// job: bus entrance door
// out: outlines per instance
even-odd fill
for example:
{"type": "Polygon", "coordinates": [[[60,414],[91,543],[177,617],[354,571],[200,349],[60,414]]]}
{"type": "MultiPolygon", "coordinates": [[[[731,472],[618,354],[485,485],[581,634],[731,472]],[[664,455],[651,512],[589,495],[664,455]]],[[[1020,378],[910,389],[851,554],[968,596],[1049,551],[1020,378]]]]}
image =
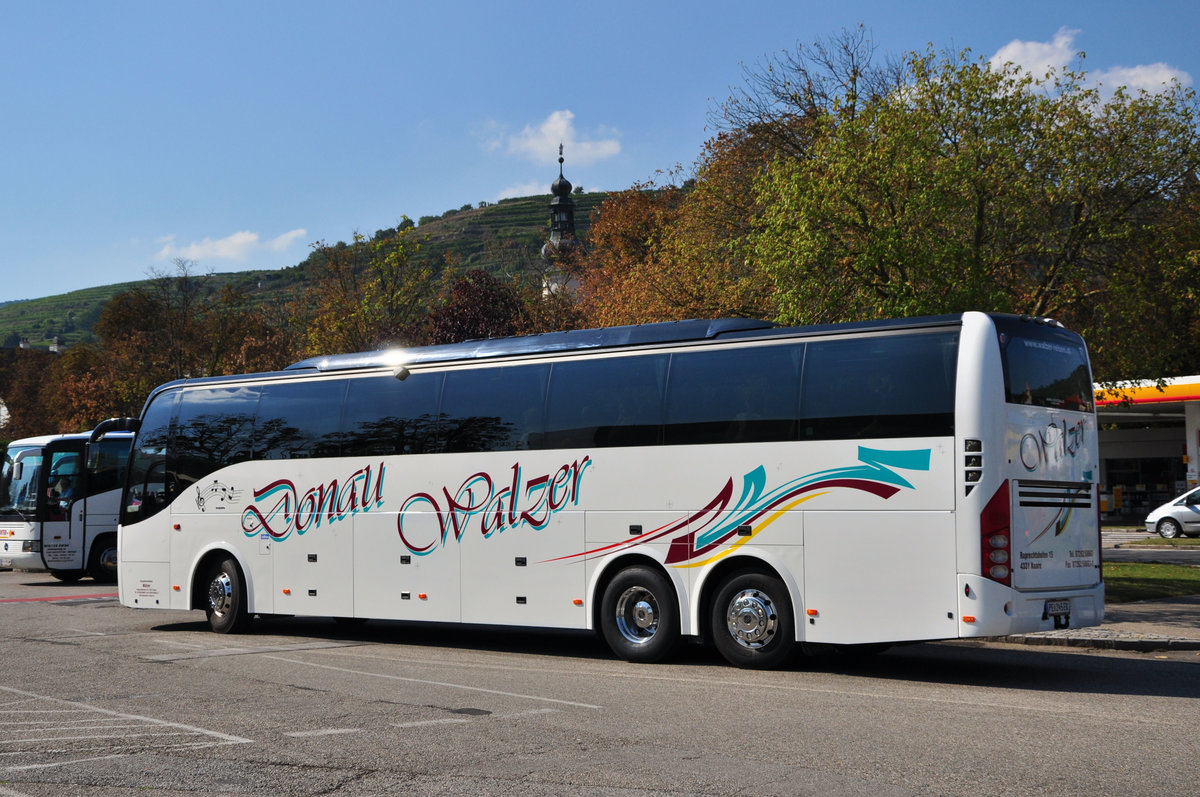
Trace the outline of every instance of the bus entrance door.
{"type": "Polygon", "coordinates": [[[41,520],[43,563],[58,577],[82,575],[85,566],[83,559],[86,506],[83,487],[84,455],[81,441],[54,441],[46,447],[43,471],[39,486],[39,515],[41,520]]]}

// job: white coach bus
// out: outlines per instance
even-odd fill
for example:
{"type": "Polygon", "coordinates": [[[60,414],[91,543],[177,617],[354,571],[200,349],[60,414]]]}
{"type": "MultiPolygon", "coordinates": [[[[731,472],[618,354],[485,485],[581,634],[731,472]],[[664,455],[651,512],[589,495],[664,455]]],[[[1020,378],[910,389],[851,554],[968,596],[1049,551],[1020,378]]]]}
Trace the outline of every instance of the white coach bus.
{"type": "Polygon", "coordinates": [[[132,435],[112,433],[92,449],[90,460],[87,455],[88,433],[25,438],[11,442],[5,450],[0,480],[0,567],[48,571],[62,581],[76,581],[86,574],[98,582],[109,583],[117,580],[117,522],[124,476],[132,435]]]}
{"type": "Polygon", "coordinates": [[[148,397],[134,444],[120,530],[120,596],[126,607],[205,610],[215,632],[239,631],[255,614],[309,615],[599,630],[617,655],[633,661],[659,661],[684,637],[710,641],[735,666],[764,667],[779,664],[798,643],[858,644],[989,636],[1098,624],[1104,613],[1097,497],[1098,459],[1090,367],[1083,340],[1052,320],[968,312],[960,315],[799,328],[742,320],[694,321],[569,332],[305,360],[279,373],[175,381],[148,397]]]}

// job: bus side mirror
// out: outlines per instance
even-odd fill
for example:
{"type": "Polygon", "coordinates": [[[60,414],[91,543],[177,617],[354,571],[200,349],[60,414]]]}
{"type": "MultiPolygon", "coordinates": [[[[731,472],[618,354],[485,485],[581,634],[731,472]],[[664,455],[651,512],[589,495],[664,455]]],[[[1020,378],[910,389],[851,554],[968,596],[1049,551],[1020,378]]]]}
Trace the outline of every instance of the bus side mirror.
{"type": "Polygon", "coordinates": [[[13,481],[19,481],[22,479],[24,462],[22,461],[18,461],[14,463],[11,477],[13,481]]]}
{"type": "Polygon", "coordinates": [[[141,421],[137,418],[123,417],[109,419],[102,422],[94,428],[85,447],[85,459],[89,470],[93,470],[98,466],[99,449],[94,444],[103,438],[106,433],[113,432],[139,431],[141,421]]]}
{"type": "Polygon", "coordinates": [[[140,420],[136,418],[123,417],[107,419],[102,422],[93,429],[89,438],[89,443],[93,443],[103,438],[104,435],[110,432],[138,431],[140,427],[140,420]]]}

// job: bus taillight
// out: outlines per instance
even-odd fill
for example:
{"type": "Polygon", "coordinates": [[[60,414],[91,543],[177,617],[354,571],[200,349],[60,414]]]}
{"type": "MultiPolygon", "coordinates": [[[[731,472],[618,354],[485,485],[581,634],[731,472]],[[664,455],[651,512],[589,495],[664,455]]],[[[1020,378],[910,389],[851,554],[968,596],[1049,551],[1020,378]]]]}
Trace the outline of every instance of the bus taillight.
{"type": "Polygon", "coordinates": [[[1010,502],[1009,483],[1006,479],[985,506],[981,514],[981,572],[983,576],[1007,586],[1011,586],[1011,546],[1010,523],[1011,507],[1010,502]]]}

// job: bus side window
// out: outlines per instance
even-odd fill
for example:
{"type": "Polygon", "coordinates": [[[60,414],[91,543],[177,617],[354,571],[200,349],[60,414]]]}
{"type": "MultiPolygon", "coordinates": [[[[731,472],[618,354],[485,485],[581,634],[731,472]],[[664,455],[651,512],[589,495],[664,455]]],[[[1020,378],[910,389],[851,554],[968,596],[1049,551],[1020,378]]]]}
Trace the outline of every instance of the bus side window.
{"type": "Polygon", "coordinates": [[[187,390],[182,393],[167,474],[167,481],[174,479],[174,491],[181,492],[220,468],[251,460],[254,422],[259,396],[259,388],[242,386],[187,390]]]}
{"type": "Polygon", "coordinates": [[[805,361],[801,395],[801,439],[887,438],[952,435],[954,430],[955,369],[945,366],[957,349],[957,332],[937,332],[813,342],[809,345],[805,361]]]}
{"type": "Polygon", "coordinates": [[[531,440],[542,436],[546,385],[550,370],[548,365],[513,366],[447,371],[441,405],[443,439],[448,452],[496,451],[529,449],[531,440]]]}
{"type": "Polygon", "coordinates": [[[668,360],[667,354],[598,358],[558,363],[554,365],[547,403],[546,433],[538,442],[539,448],[559,448],[655,445],[661,443],[662,407],[668,360]]]}
{"type": "Polygon", "coordinates": [[[799,374],[804,351],[803,344],[710,350],[675,354],[672,359],[667,398],[665,441],[669,444],[691,444],[786,441],[795,439],[799,391],[799,374]]]}
{"type": "Polygon", "coordinates": [[[441,450],[438,440],[438,405],[444,373],[412,373],[402,381],[390,375],[349,380],[343,415],[342,456],[371,456],[401,454],[437,453],[441,450]]]}
{"type": "Polygon", "coordinates": [[[341,448],[341,411],[348,380],[323,380],[311,382],[290,382],[269,384],[263,387],[254,425],[254,459],[297,459],[338,456],[341,448]]]}
{"type": "Polygon", "coordinates": [[[179,395],[177,391],[158,395],[145,412],[129,462],[128,489],[122,511],[122,523],[128,524],[148,518],[155,514],[167,504],[171,497],[165,481],[168,459],[170,423],[179,395]]]}

